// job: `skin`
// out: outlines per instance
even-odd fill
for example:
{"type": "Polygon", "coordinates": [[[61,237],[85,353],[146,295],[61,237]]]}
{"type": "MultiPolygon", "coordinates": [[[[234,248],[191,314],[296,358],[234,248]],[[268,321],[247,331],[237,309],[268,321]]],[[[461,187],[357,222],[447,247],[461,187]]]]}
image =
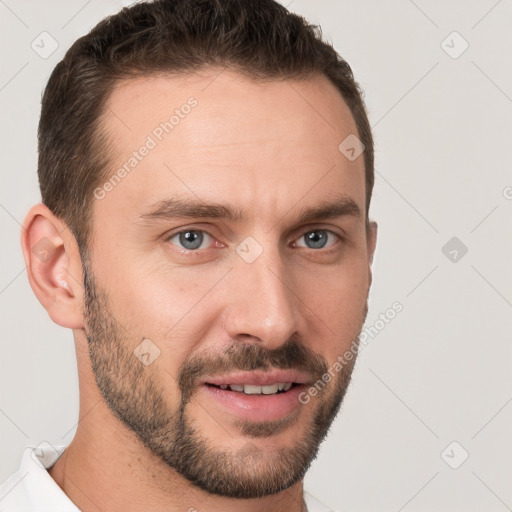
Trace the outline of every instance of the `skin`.
{"type": "Polygon", "coordinates": [[[270,354],[276,355],[275,363],[307,369],[315,380],[347,350],[360,332],[366,314],[378,225],[365,219],[365,188],[363,155],[351,162],[338,149],[338,145],[357,130],[350,111],[334,86],[322,75],[303,81],[253,82],[233,71],[205,70],[192,76],[143,77],[120,83],[111,94],[102,125],[112,148],[111,168],[114,173],[159,125],[192,95],[199,104],[113,189],[92,204],[92,231],[87,264],[87,290],[83,289],[84,271],[75,239],[65,224],[41,204],[34,206],[25,219],[22,241],[31,286],[53,321],[74,331],[80,386],[80,420],[73,441],[49,473],[76,505],[84,511],[144,510],[149,511],[302,511],[303,474],[335,416],[349,382],[354,363],[347,364],[316,397],[273,425],[242,420],[207,398],[190,377],[193,360],[206,375],[218,364],[225,370],[239,368],[243,361],[261,362],[270,354]],[[182,437],[176,436],[180,407],[182,424],[194,427],[196,451],[202,438],[203,470],[213,470],[210,480],[219,479],[217,494],[192,483],[165,458],[182,437]],[[182,218],[150,219],[143,217],[161,201],[176,197],[230,205],[245,214],[244,220],[182,218]],[[343,194],[358,206],[361,214],[297,223],[300,211],[343,194]],[[224,468],[230,468],[236,480],[252,485],[253,497],[240,497],[240,489],[231,489],[231,496],[220,493],[224,468]],[[185,251],[176,233],[188,229],[209,232],[199,249],[185,251]],[[150,339],[161,352],[150,365],[143,365],[132,353],[143,339],[150,339]],[[252,263],[246,262],[235,250],[250,235],[263,251],[252,263]],[[309,248],[303,236],[311,231],[329,236],[325,248],[309,248]],[[45,237],[53,247],[47,258],[37,258],[31,249],[45,237]],[[303,349],[295,364],[290,365],[290,344],[303,349]],[[310,446],[294,464],[287,456],[302,447],[310,446]],[[283,486],[278,492],[256,494],[271,484],[283,486]],[[138,429],[153,427],[145,442],[138,429]]]}

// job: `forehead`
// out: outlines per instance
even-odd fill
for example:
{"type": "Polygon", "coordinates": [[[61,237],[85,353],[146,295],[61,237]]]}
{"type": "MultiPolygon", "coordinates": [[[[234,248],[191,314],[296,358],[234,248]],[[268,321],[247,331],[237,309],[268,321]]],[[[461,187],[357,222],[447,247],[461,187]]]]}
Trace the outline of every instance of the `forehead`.
{"type": "Polygon", "coordinates": [[[150,133],[162,122],[169,121],[173,114],[177,114],[181,120],[187,103],[192,97],[198,104],[193,109],[193,114],[187,122],[178,122],[173,130],[173,138],[167,138],[166,143],[172,145],[173,139],[194,133],[189,142],[197,142],[196,147],[214,144],[220,137],[255,145],[258,141],[251,138],[256,132],[269,140],[273,135],[280,136],[279,143],[295,142],[299,138],[310,141],[310,145],[337,146],[340,134],[357,134],[357,128],[349,109],[335,86],[323,75],[299,81],[286,79],[255,81],[237,72],[213,68],[190,75],[172,75],[140,77],[119,82],[114,88],[110,95],[104,117],[104,124],[113,135],[120,136],[122,142],[139,142],[132,138],[139,131],[150,133]]]}
{"type": "Polygon", "coordinates": [[[108,100],[102,122],[102,128],[109,142],[109,167],[106,180],[112,182],[99,208],[108,214],[108,205],[119,210],[123,203],[130,203],[133,212],[177,194],[207,200],[212,197],[230,199],[240,209],[253,210],[258,205],[258,214],[280,214],[306,195],[313,202],[331,192],[349,195],[364,210],[364,156],[350,162],[340,151],[339,146],[348,136],[357,134],[357,128],[349,109],[335,86],[324,75],[304,80],[273,80],[255,82],[231,70],[213,69],[190,75],[147,76],[123,81],[115,87],[108,100]]]}

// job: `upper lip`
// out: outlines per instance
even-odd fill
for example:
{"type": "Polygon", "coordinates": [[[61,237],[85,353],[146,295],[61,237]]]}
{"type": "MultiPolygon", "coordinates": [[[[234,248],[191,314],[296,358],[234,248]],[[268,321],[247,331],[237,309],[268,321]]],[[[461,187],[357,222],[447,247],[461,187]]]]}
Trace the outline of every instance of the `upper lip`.
{"type": "Polygon", "coordinates": [[[240,371],[222,375],[216,375],[204,379],[203,384],[226,385],[234,384],[239,385],[245,384],[259,386],[263,386],[278,383],[288,383],[305,384],[311,381],[310,375],[302,372],[291,370],[276,370],[264,371],[257,370],[253,371],[240,371]]]}

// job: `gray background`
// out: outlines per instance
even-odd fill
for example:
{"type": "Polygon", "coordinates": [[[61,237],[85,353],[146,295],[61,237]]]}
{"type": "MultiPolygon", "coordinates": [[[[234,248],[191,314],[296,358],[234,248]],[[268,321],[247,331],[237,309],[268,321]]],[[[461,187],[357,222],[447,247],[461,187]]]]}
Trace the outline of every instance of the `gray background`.
{"type": "MultiPolygon", "coordinates": [[[[361,352],[352,383],[341,412],[306,478],[306,489],[327,506],[345,511],[512,511],[512,482],[511,281],[511,77],[512,47],[510,43],[512,5],[510,0],[451,1],[401,0],[382,1],[282,0],[290,9],[321,25],[324,34],[351,65],[364,90],[376,141],[376,183],[371,215],[380,225],[367,326],[371,326],[397,300],[404,309],[377,334],[361,352]],[[445,244],[454,237],[458,238],[443,251],[445,244]]],[[[17,469],[24,446],[45,440],[57,446],[71,442],[78,418],[78,384],[72,333],[52,323],[29,287],[19,244],[20,223],[29,207],[39,199],[36,171],[36,135],[41,93],[51,71],[73,41],[102,19],[130,2],[95,0],[28,1],[0,0],[0,104],[1,108],[0,227],[1,231],[0,300],[1,343],[0,374],[0,482],[17,469]],[[45,59],[30,47],[33,40],[39,44],[44,30],[59,44],[57,50],[45,59]]],[[[48,52],[52,41],[45,39],[48,52]]]]}

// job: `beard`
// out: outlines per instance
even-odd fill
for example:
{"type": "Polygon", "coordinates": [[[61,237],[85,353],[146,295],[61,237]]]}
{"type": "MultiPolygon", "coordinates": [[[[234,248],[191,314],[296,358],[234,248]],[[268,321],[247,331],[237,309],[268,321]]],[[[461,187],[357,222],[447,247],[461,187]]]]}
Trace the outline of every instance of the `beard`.
{"type": "MultiPolygon", "coordinates": [[[[270,451],[258,448],[257,443],[247,440],[242,449],[222,449],[217,442],[195,427],[187,412],[201,377],[236,370],[267,370],[271,368],[303,370],[313,377],[315,382],[328,372],[327,361],[294,337],[276,349],[270,350],[261,343],[236,342],[220,353],[205,352],[187,358],[180,367],[177,379],[179,390],[179,407],[170,408],[165,397],[169,394],[168,390],[156,380],[157,373],[150,371],[135,356],[131,347],[143,338],[128,332],[116,321],[110,310],[107,293],[96,286],[86,258],[84,258],[84,314],[89,354],[96,383],[109,409],[147,448],[170,468],[207,493],[238,499],[258,498],[281,492],[303,479],[340,408],[350,381],[356,356],[341,369],[307,406],[317,408],[293,446],[270,451]]],[[[286,418],[273,421],[255,422],[237,420],[234,424],[239,434],[254,439],[269,438],[296,422],[304,404],[286,418]]],[[[361,329],[368,309],[367,304],[361,320],[361,329]]],[[[170,340],[160,344],[172,344],[170,340]]]]}

